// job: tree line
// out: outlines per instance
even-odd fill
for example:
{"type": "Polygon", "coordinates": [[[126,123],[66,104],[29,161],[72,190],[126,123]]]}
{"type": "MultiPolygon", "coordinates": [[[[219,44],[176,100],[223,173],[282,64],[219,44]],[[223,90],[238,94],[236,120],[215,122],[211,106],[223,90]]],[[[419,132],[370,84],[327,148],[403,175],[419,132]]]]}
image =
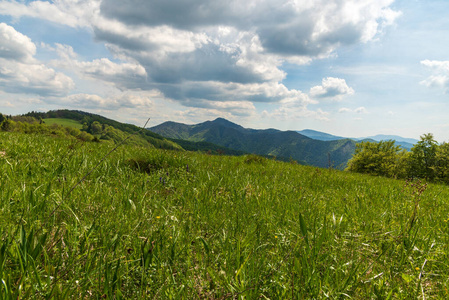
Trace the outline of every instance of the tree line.
{"type": "Polygon", "coordinates": [[[444,142],[440,144],[435,140],[433,134],[429,133],[421,136],[419,141],[412,147],[411,151],[407,151],[396,145],[393,140],[377,142],[363,142],[357,144],[354,155],[348,162],[347,171],[390,177],[397,178],[417,178],[435,182],[449,183],[449,143],[444,142]]]}

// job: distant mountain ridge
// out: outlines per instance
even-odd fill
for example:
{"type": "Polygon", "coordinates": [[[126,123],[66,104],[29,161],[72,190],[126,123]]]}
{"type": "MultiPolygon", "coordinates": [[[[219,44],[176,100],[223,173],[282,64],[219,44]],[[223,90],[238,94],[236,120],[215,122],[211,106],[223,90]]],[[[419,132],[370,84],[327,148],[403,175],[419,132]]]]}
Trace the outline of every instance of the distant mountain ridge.
{"type": "MultiPolygon", "coordinates": [[[[409,151],[418,141],[417,139],[407,138],[395,135],[386,135],[380,134],[379,135],[357,138],[348,138],[358,142],[363,141],[375,141],[377,142],[389,140],[395,140],[396,144],[409,151]]],[[[331,141],[335,140],[348,139],[347,137],[336,136],[334,135],[318,131],[308,129],[297,131],[297,132],[306,136],[313,139],[324,141],[331,141]]]]}
{"type": "MultiPolygon", "coordinates": [[[[400,136],[394,135],[386,135],[380,134],[378,135],[367,137],[366,138],[372,139],[376,141],[387,140],[394,140],[398,142],[403,142],[411,144],[414,144],[418,142],[419,140],[411,138],[405,138],[400,136]]],[[[360,138],[363,139],[365,138],[360,138]]]]}
{"type": "Polygon", "coordinates": [[[334,135],[322,132],[309,129],[304,129],[306,130],[296,131],[299,133],[313,139],[324,141],[330,141],[334,140],[347,139],[344,137],[336,136],[334,135]]]}
{"type": "Polygon", "coordinates": [[[351,158],[354,152],[356,142],[349,139],[344,139],[333,141],[322,141],[313,139],[294,131],[282,131],[274,129],[269,129],[261,130],[245,128],[222,118],[219,118],[214,120],[192,125],[188,125],[174,122],[166,122],[148,129],[169,139],[182,139],[197,142],[208,142],[228,148],[255,154],[289,158],[311,165],[322,167],[327,167],[332,166],[342,169],[346,166],[347,161],[351,158]]]}

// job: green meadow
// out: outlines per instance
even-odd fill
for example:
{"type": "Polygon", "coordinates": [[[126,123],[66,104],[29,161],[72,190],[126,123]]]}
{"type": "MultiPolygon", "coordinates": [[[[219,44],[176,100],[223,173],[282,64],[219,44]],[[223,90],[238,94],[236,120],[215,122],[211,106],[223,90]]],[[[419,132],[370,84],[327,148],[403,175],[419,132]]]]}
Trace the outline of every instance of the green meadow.
{"type": "Polygon", "coordinates": [[[43,119],[44,123],[48,125],[56,124],[58,125],[76,128],[81,130],[83,126],[82,125],[81,123],[75,120],[68,119],[64,118],[47,118],[43,119]]]}
{"type": "Polygon", "coordinates": [[[276,161],[252,155],[233,157],[123,145],[104,158],[116,146],[112,143],[98,143],[34,134],[0,132],[0,299],[286,299],[414,299],[443,299],[449,297],[449,189],[446,185],[427,184],[417,181],[396,180],[276,161]]]}

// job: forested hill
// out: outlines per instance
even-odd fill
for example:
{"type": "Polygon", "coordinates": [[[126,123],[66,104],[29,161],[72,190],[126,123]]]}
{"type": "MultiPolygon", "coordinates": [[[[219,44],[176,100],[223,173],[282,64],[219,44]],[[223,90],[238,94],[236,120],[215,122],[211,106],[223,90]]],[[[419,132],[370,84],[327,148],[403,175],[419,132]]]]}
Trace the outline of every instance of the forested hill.
{"type": "Polygon", "coordinates": [[[43,112],[32,112],[22,115],[26,117],[32,117],[39,120],[50,119],[57,119],[55,118],[74,120],[78,122],[83,126],[83,130],[101,139],[108,140],[112,140],[116,142],[120,142],[126,138],[131,134],[138,132],[137,136],[130,140],[130,143],[138,144],[142,145],[149,144],[157,148],[168,149],[181,149],[183,148],[174,142],[167,139],[158,134],[145,130],[141,130],[141,128],[135,125],[123,123],[98,115],[82,111],[74,110],[53,110],[55,111],[43,112]]]}
{"type": "Polygon", "coordinates": [[[46,123],[54,123],[58,124],[58,120],[65,124],[65,120],[72,120],[81,127],[84,133],[88,133],[93,135],[100,140],[111,140],[117,143],[122,141],[135,132],[140,132],[127,141],[127,143],[144,146],[149,144],[157,148],[182,150],[206,152],[212,154],[241,155],[247,154],[245,152],[231,149],[208,142],[194,142],[185,140],[181,138],[166,138],[158,134],[148,130],[141,130],[141,128],[135,125],[122,123],[99,115],[77,110],[55,110],[47,112],[31,112],[21,116],[16,116],[12,118],[18,120],[29,118],[32,120],[41,120],[46,123]]]}
{"type": "Polygon", "coordinates": [[[327,167],[331,166],[342,169],[346,166],[347,162],[352,156],[354,152],[356,142],[348,139],[344,139],[336,141],[320,141],[312,139],[293,131],[283,131],[272,129],[260,130],[244,128],[241,126],[219,117],[218,119],[194,125],[189,125],[173,122],[166,122],[157,126],[150,128],[150,130],[167,138],[180,139],[199,142],[200,141],[208,142],[237,150],[260,155],[266,155],[289,158],[319,167],[327,167]]]}

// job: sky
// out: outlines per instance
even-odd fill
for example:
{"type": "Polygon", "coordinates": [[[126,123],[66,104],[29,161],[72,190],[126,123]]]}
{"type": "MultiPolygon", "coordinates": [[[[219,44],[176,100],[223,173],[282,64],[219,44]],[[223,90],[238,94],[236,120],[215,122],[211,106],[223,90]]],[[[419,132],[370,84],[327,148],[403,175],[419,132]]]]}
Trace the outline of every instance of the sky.
{"type": "Polygon", "coordinates": [[[120,121],[141,126],[150,118],[149,127],[169,121],[193,124],[222,117],[248,128],[291,130],[311,129],[346,137],[362,137],[380,134],[389,134],[418,139],[424,133],[432,133],[439,142],[449,141],[449,1],[445,0],[281,0],[228,0],[224,1],[196,0],[67,0],[42,1],[0,0],[0,113],[13,115],[59,109],[76,109],[98,114],[120,121]]]}

